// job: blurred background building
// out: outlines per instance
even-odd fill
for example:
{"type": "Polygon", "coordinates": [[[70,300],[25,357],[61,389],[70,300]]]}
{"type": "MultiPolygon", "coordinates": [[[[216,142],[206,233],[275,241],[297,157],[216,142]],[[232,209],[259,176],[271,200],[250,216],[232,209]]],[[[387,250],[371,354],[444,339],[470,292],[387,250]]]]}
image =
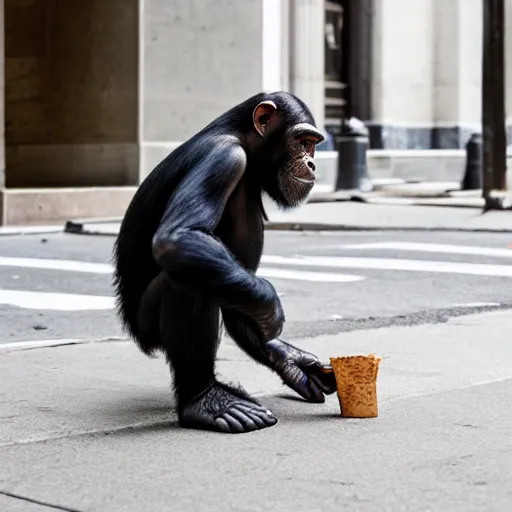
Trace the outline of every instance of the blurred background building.
{"type": "MultiPolygon", "coordinates": [[[[429,172],[459,172],[464,158],[462,149],[471,132],[480,130],[481,96],[482,0],[2,0],[4,73],[1,80],[4,102],[1,112],[6,130],[0,144],[0,224],[39,223],[80,216],[121,216],[137,185],[166,154],[223,111],[258,91],[288,90],[298,95],[309,105],[322,129],[335,135],[343,116],[354,116],[364,121],[370,132],[370,174],[381,177],[396,176],[422,161],[415,176],[429,180],[429,172]]],[[[324,170],[332,169],[336,157],[331,138],[323,147],[324,170]]],[[[507,0],[507,20],[512,21],[512,0],[507,0]]],[[[512,52],[507,51],[507,71],[512,68],[512,52]]],[[[507,92],[512,86],[512,73],[507,74],[507,92]]],[[[512,44],[507,33],[507,49],[512,44]]]]}

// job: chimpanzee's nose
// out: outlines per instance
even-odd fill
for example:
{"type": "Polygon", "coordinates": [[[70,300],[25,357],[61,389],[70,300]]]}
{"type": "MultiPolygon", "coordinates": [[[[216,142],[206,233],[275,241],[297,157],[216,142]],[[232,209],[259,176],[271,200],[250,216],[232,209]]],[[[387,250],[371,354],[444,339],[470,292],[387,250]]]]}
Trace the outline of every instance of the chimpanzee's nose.
{"type": "Polygon", "coordinates": [[[307,165],[314,173],[315,169],[315,165],[314,162],[310,160],[311,161],[308,161],[307,165]]]}

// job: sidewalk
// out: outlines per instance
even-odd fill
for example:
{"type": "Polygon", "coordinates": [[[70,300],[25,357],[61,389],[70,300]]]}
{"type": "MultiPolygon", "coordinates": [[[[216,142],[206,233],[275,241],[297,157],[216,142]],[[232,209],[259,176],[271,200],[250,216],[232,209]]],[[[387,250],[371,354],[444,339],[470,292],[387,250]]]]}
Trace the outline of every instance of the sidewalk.
{"type": "Polygon", "coordinates": [[[351,332],[334,336],[324,336],[296,342],[326,360],[329,356],[372,352],[383,356],[378,384],[380,411],[379,419],[340,419],[337,398],[331,395],[323,405],[305,404],[285,391],[275,376],[251,362],[232,343],[222,342],[219,369],[224,379],[237,380],[269,406],[280,420],[275,427],[256,433],[230,436],[176,428],[167,372],[163,359],[149,359],[140,354],[131,342],[117,341],[24,350],[0,345],[0,403],[0,511],[44,510],[10,494],[81,512],[231,511],[292,510],[422,511],[431,510],[498,512],[509,510],[511,493],[512,441],[510,434],[512,379],[512,312],[506,311],[455,318],[445,324],[351,332]]]}
{"type": "MultiPolygon", "coordinates": [[[[512,232],[512,211],[490,211],[483,214],[481,209],[466,207],[438,207],[410,204],[398,204],[400,199],[394,198],[390,199],[381,197],[370,203],[364,203],[348,200],[336,202],[310,202],[293,211],[285,212],[280,211],[270,203],[267,210],[269,218],[266,228],[276,230],[420,230],[458,231],[512,232]]],[[[117,235],[120,224],[118,219],[94,220],[74,220],[67,223],[65,231],[83,234],[117,235]]]]}
{"type": "Polygon", "coordinates": [[[479,209],[464,207],[435,207],[419,205],[401,205],[393,198],[394,204],[386,204],[385,199],[372,203],[342,202],[309,203],[294,211],[286,212],[275,211],[269,212],[270,222],[267,229],[333,230],[379,230],[464,231],[512,232],[512,211],[490,211],[484,214],[479,209]]]}

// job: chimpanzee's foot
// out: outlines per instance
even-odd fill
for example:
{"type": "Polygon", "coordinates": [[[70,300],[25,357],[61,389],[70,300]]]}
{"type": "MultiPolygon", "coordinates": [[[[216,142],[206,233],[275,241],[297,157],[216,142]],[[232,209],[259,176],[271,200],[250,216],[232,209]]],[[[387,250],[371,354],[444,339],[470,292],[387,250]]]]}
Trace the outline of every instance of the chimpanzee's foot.
{"type": "Polygon", "coordinates": [[[213,430],[229,433],[243,433],[274,426],[277,422],[277,418],[268,410],[242,391],[230,387],[223,383],[213,382],[205,391],[181,408],[179,416],[179,422],[182,427],[213,430]]]}

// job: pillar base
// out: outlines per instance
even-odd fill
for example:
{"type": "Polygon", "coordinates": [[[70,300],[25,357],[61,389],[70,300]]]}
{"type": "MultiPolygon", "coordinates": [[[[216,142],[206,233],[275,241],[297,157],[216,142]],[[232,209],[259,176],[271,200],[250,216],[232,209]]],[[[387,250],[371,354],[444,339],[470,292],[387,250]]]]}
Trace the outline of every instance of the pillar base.
{"type": "Polygon", "coordinates": [[[43,225],[63,223],[71,218],[112,217],[122,217],[137,188],[133,186],[127,187],[118,187],[51,188],[19,189],[9,188],[0,189],[0,226],[18,226],[43,225]]]}

